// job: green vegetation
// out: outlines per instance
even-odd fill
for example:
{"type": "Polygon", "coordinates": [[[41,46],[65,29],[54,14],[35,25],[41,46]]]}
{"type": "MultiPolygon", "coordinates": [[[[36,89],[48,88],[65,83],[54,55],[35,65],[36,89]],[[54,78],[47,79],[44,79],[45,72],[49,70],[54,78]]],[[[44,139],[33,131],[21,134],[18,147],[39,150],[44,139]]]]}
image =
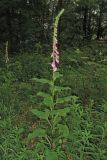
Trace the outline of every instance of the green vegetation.
{"type": "Polygon", "coordinates": [[[61,0],[56,1],[34,0],[23,1],[19,0],[0,0],[0,23],[1,21],[0,32],[1,35],[0,40],[0,160],[107,160],[107,22],[106,18],[107,10],[107,0],[69,0],[69,3],[61,0]],[[51,46],[52,40],[53,39],[53,52],[51,46]],[[66,9],[62,15],[62,8],[66,9]],[[55,25],[53,25],[55,18],[56,17],[55,25]],[[61,9],[61,11],[57,17],[56,16],[61,9]],[[53,38],[52,37],[53,30],[54,31],[53,38]]]}
{"type": "MultiPolygon", "coordinates": [[[[104,57],[98,53],[98,60],[92,58],[95,56],[88,54],[93,51],[87,47],[87,52],[83,53],[85,49],[73,49],[65,51],[61,57],[62,63],[60,66],[60,71],[63,76],[56,82],[62,89],[59,88],[60,93],[59,97],[68,97],[68,99],[64,98],[60,100],[62,104],[58,105],[59,112],[62,107],[61,115],[63,115],[61,123],[66,124],[69,129],[69,135],[66,142],[65,140],[62,146],[62,141],[58,141],[61,143],[59,147],[63,146],[63,153],[57,150],[60,159],[67,159],[67,157],[78,160],[89,159],[106,160],[107,154],[106,147],[107,149],[107,116],[106,118],[107,110],[107,73],[106,56],[104,57]],[[66,110],[64,110],[64,105],[70,110],[66,117],[66,110]],[[65,90],[64,88],[68,87],[71,89],[65,90]],[[68,96],[71,96],[70,102],[68,96]],[[68,62],[66,59],[69,55],[68,62]]],[[[46,125],[44,120],[38,121],[39,119],[32,114],[31,111],[35,111],[39,114],[36,110],[47,111],[45,105],[47,101],[43,103],[42,102],[41,96],[45,97],[49,91],[48,85],[41,85],[41,83],[35,82],[36,78],[44,78],[48,79],[51,78],[51,70],[49,73],[50,63],[49,64],[50,59],[47,53],[47,56],[38,54],[25,54],[18,56],[11,60],[8,64],[1,67],[0,82],[1,83],[0,88],[0,130],[1,134],[0,141],[0,154],[3,160],[10,160],[14,159],[18,160],[37,159],[41,159],[37,157],[37,143],[38,139],[35,138],[38,126],[42,123],[42,126],[46,125]],[[38,98],[37,93],[40,93],[38,98]],[[31,134],[34,132],[34,135],[31,134]],[[45,96],[43,92],[46,94],[45,96]]],[[[65,132],[62,133],[66,136],[67,132],[65,128],[61,129],[65,132]]],[[[47,152],[43,154],[52,154],[54,158],[54,153],[47,152]]],[[[38,143],[39,147],[45,148],[38,143]]],[[[44,117],[41,112],[42,119],[44,117]]]]}

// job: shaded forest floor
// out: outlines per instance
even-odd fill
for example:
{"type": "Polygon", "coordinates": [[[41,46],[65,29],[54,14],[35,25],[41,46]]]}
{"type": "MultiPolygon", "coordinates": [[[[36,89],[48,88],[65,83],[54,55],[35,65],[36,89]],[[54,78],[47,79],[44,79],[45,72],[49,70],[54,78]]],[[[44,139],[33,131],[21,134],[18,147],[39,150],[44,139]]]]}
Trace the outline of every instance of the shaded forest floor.
{"type": "MultiPolygon", "coordinates": [[[[106,160],[107,158],[107,116],[106,118],[107,112],[107,41],[93,42],[79,48],[69,48],[64,51],[60,54],[61,61],[59,67],[59,71],[64,75],[60,82],[62,86],[69,86],[72,90],[61,94],[68,95],[72,95],[73,97],[71,104],[71,114],[68,116],[67,121],[69,125],[70,131],[70,137],[66,149],[68,160],[74,159],[75,160],[106,160]],[[85,141],[85,147],[83,150],[83,143],[85,141]],[[75,105],[72,104],[76,99],[75,105]]],[[[37,123],[36,124],[37,119],[34,117],[30,111],[32,108],[39,107],[38,104],[39,99],[36,96],[37,92],[41,90],[42,86],[39,84],[32,82],[31,79],[35,77],[51,79],[50,58],[50,53],[37,53],[36,51],[33,53],[24,53],[10,58],[9,64],[5,64],[5,59],[1,58],[0,77],[0,142],[0,152],[1,160],[35,160],[35,147],[36,143],[34,139],[29,142],[27,139],[29,133],[36,127],[37,123]]],[[[47,91],[46,86],[43,90],[47,91]]]]}

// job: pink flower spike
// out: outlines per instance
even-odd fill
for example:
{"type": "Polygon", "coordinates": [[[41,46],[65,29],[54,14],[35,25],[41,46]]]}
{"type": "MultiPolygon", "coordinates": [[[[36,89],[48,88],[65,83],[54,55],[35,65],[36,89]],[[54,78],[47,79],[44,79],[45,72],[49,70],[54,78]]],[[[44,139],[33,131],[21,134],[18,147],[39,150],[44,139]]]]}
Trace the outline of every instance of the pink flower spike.
{"type": "Polygon", "coordinates": [[[57,17],[56,18],[54,26],[53,40],[52,48],[53,50],[51,54],[51,57],[53,61],[52,60],[51,66],[53,70],[53,72],[57,71],[57,65],[60,61],[59,60],[59,54],[60,54],[58,50],[58,38],[57,40],[58,36],[58,25],[60,16],[63,14],[64,10],[63,8],[59,13],[57,17]]]}

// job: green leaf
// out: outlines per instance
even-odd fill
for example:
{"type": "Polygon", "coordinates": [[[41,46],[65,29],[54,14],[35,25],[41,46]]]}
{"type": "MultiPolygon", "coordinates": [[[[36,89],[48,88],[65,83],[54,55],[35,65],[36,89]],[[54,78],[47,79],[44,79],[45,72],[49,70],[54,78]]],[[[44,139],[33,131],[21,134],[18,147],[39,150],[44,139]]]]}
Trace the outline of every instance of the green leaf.
{"type": "Polygon", "coordinates": [[[38,117],[38,118],[47,120],[49,116],[49,110],[46,109],[43,113],[43,111],[39,111],[38,109],[32,109],[31,112],[38,117]]]}
{"type": "Polygon", "coordinates": [[[54,88],[55,92],[59,92],[60,94],[61,91],[70,90],[71,88],[70,87],[66,87],[54,86],[54,88]]]}
{"type": "Polygon", "coordinates": [[[46,155],[46,160],[58,160],[58,157],[57,152],[52,151],[48,150],[46,150],[45,157],[46,155]]]}
{"type": "Polygon", "coordinates": [[[42,138],[47,136],[46,131],[43,129],[40,128],[36,129],[31,133],[28,135],[28,140],[32,140],[30,139],[37,137],[42,138]]]}
{"type": "Polygon", "coordinates": [[[42,79],[42,78],[40,79],[36,78],[32,78],[32,80],[43,84],[49,84],[50,86],[51,82],[50,81],[46,79],[42,79]]]}
{"type": "Polygon", "coordinates": [[[52,114],[55,115],[57,115],[61,117],[65,117],[70,111],[70,108],[66,108],[62,109],[54,110],[52,114]]]}
{"type": "Polygon", "coordinates": [[[43,101],[44,105],[45,105],[49,107],[51,107],[53,105],[53,101],[52,96],[48,94],[43,92],[40,92],[36,95],[43,97],[45,99],[43,101]]]}
{"type": "Polygon", "coordinates": [[[61,121],[61,116],[60,116],[57,114],[54,118],[54,119],[53,123],[54,127],[61,121]]]}
{"type": "Polygon", "coordinates": [[[53,101],[51,97],[49,96],[50,97],[45,97],[43,102],[45,106],[46,105],[48,107],[54,106],[53,105],[53,101]]]}
{"type": "Polygon", "coordinates": [[[69,97],[57,98],[56,103],[56,104],[60,104],[71,101],[72,96],[67,96],[69,97]]]}
{"type": "Polygon", "coordinates": [[[58,124],[57,126],[59,131],[59,135],[60,133],[62,137],[67,138],[69,135],[69,130],[67,125],[58,124]]]}
{"type": "Polygon", "coordinates": [[[52,98],[51,95],[48,94],[43,92],[39,92],[38,91],[37,96],[41,96],[41,97],[45,98],[49,97],[52,98]]]}

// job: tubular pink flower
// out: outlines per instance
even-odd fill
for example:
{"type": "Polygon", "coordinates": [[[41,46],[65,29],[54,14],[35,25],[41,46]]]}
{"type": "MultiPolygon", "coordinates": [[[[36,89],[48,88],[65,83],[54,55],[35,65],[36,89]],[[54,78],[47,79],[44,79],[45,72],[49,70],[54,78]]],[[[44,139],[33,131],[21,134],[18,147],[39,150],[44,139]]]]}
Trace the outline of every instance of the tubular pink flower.
{"type": "Polygon", "coordinates": [[[51,57],[54,58],[54,52],[52,52],[51,57]]]}
{"type": "Polygon", "coordinates": [[[59,57],[56,53],[56,62],[59,63],[59,57]]]}
{"type": "Polygon", "coordinates": [[[53,69],[54,73],[57,69],[57,66],[56,66],[59,62],[59,53],[57,45],[57,40],[58,39],[54,38],[53,45],[53,51],[51,55],[51,56],[53,59],[53,61],[51,65],[53,69]]]}
{"type": "Polygon", "coordinates": [[[51,65],[53,69],[54,72],[57,71],[56,62],[54,60],[51,65]]]}

